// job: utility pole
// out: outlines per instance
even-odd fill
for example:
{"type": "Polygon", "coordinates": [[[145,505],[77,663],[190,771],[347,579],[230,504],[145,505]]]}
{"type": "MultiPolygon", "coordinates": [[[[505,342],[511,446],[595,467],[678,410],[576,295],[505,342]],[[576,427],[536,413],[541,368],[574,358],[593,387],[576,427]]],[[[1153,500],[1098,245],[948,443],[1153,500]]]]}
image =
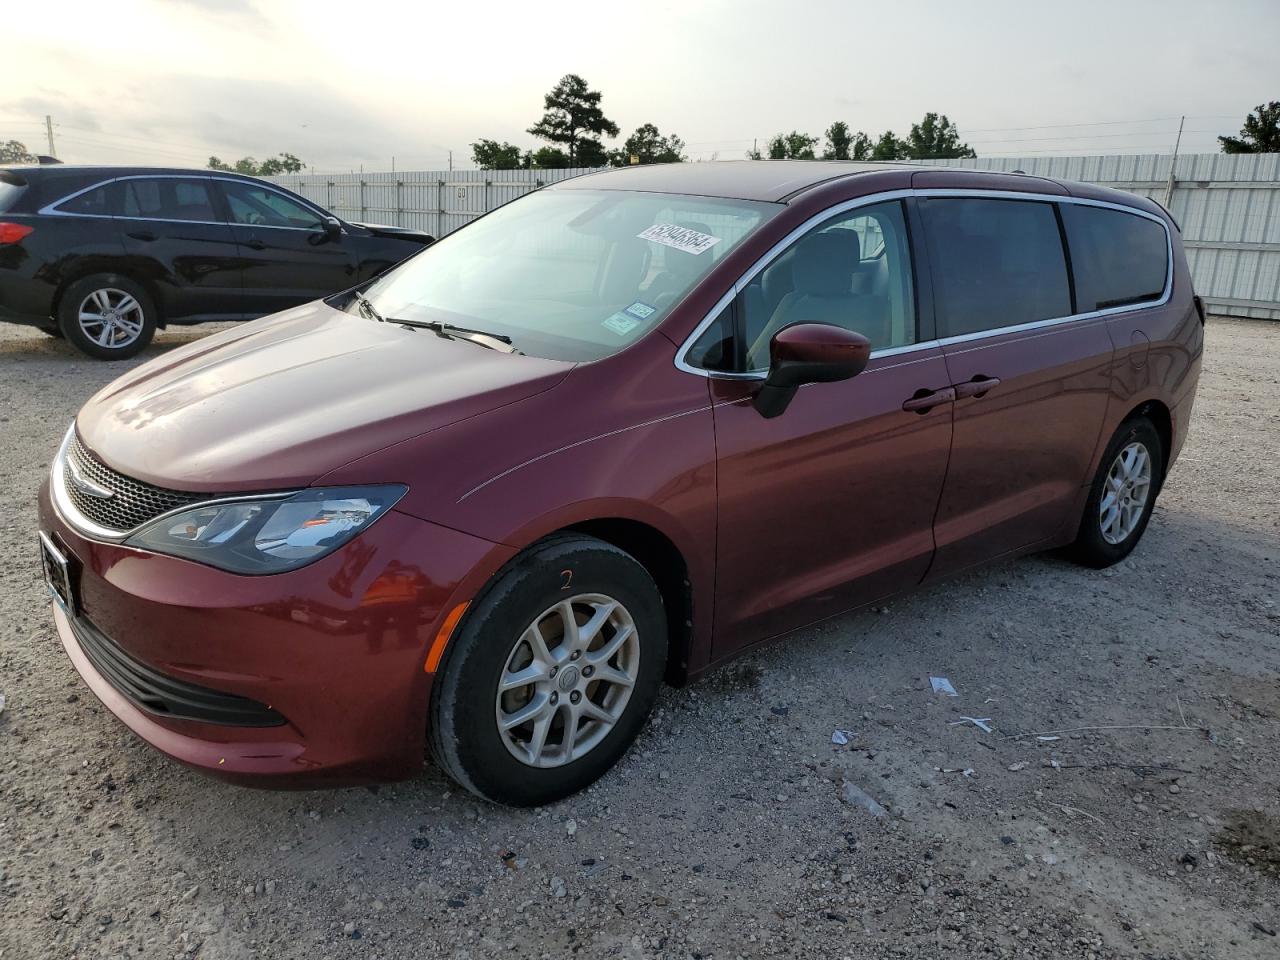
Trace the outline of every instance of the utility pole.
{"type": "Polygon", "coordinates": [[[448,168],[451,173],[453,170],[453,166],[452,149],[448,153],[448,168]]]}
{"type": "Polygon", "coordinates": [[[1185,122],[1185,115],[1181,117],[1179,128],[1171,161],[1168,181],[1165,194],[1164,205],[1166,209],[1170,209],[1175,183],[1175,176],[1176,162],[1178,155],[1180,146],[1180,142],[1185,122]]]}
{"type": "Polygon", "coordinates": [[[48,144],[48,149],[50,157],[56,157],[52,120],[50,115],[45,115],[45,122],[48,144]]]}

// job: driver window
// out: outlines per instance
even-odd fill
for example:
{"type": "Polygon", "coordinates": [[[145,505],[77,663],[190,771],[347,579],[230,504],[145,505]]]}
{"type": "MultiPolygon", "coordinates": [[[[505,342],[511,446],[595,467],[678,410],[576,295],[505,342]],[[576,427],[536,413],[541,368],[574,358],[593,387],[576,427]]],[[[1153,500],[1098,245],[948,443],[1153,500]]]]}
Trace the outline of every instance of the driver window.
{"type": "Polygon", "coordinates": [[[271,189],[255,185],[224,180],[220,182],[228,202],[232,223],[313,230],[323,227],[322,219],[311,209],[271,189]]]}
{"type": "Polygon", "coordinates": [[[916,341],[916,321],[911,261],[902,203],[893,201],[857,208],[813,228],[751,280],[740,296],[739,308],[746,347],[746,370],[767,370],[769,363],[769,341],[781,328],[798,323],[827,323],[866,335],[875,350],[908,345],[916,341]]]}

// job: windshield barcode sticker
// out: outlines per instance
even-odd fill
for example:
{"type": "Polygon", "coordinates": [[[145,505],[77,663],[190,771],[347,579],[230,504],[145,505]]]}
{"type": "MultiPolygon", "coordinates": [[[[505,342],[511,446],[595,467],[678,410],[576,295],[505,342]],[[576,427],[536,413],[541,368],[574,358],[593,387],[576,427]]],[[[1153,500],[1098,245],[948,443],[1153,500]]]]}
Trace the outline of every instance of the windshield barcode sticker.
{"type": "Polygon", "coordinates": [[[719,242],[721,238],[716,237],[676,225],[660,223],[652,225],[637,236],[641,239],[657,243],[695,255],[699,255],[719,242]]]}

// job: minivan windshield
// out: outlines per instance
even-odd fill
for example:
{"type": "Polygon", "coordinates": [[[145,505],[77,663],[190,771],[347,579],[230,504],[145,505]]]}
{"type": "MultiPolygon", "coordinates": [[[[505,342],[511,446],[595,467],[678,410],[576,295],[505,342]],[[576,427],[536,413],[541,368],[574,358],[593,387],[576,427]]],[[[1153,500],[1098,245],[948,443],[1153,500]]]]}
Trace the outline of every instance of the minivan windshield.
{"type": "MultiPolygon", "coordinates": [[[[523,353],[554,359],[590,361],[615,353],[653,329],[682,297],[741,241],[783,207],[770,203],[642,192],[554,189],[539,191],[503,207],[447,237],[375,281],[363,293],[378,315],[388,320],[449,325],[506,337],[523,353]]],[[[355,302],[348,309],[360,312],[355,302]]]]}

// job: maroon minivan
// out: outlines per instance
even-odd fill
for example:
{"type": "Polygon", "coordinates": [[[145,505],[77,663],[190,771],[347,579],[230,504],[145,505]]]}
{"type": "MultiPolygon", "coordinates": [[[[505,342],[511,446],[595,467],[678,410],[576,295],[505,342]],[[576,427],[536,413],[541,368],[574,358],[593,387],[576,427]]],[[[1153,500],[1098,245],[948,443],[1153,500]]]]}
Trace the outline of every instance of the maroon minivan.
{"type": "Polygon", "coordinates": [[[480,796],[512,804],[541,804],[578,790],[608,770],[638,734],[663,680],[681,684],[762,641],[996,558],[1062,546],[1096,568],[1119,561],[1136,545],[1187,430],[1202,357],[1204,312],[1192,289],[1177,226],[1157,203],[1131,194],[1028,176],[879,164],[747,162],[638,167],[562,181],[492,212],[363,287],[207,338],[152,360],[103,389],[76,416],[40,494],[41,552],[63,646],[91,689],[129,728],[165,753],[209,773],[269,787],[408,777],[420,768],[425,746],[453,777],[480,796]]]}

